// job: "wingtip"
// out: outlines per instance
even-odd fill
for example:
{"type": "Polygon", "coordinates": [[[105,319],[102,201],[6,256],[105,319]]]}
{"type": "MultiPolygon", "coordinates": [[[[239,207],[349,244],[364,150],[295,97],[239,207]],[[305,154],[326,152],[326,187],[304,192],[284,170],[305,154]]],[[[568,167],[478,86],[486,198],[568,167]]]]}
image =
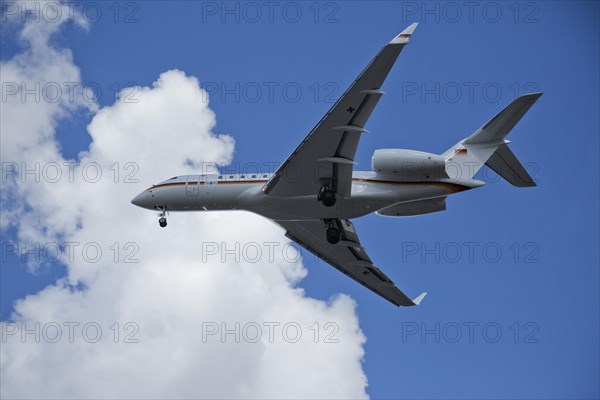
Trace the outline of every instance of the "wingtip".
{"type": "Polygon", "coordinates": [[[400,33],[400,35],[412,35],[412,34],[415,30],[417,28],[418,24],[419,23],[415,22],[413,23],[400,33]]]}
{"type": "Polygon", "coordinates": [[[428,292],[423,292],[423,293],[418,296],[418,297],[413,300],[413,303],[416,305],[420,305],[420,304],[425,297],[426,297],[427,293],[428,292]]]}
{"type": "Polygon", "coordinates": [[[524,94],[515,99],[515,102],[519,101],[529,103],[535,103],[543,94],[543,92],[534,92],[530,93],[524,94]]]}
{"type": "Polygon", "coordinates": [[[525,94],[519,97],[535,99],[536,100],[543,95],[543,92],[534,92],[525,94]]]}
{"type": "Polygon", "coordinates": [[[418,25],[418,23],[414,22],[416,23],[413,23],[405,29],[393,39],[390,43],[391,44],[407,44],[409,41],[410,36],[412,35],[418,25]]]}

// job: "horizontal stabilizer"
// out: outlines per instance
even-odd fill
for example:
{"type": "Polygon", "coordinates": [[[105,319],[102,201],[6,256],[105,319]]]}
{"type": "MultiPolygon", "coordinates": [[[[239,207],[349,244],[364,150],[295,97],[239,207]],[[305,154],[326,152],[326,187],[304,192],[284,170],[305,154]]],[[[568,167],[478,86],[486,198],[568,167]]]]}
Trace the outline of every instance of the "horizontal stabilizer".
{"type": "Polygon", "coordinates": [[[485,164],[508,182],[517,187],[531,187],[537,185],[510,149],[507,144],[504,144],[499,146],[495,152],[488,160],[485,164]]]}
{"type": "Polygon", "coordinates": [[[538,92],[521,96],[515,100],[483,126],[476,131],[464,141],[464,144],[479,144],[494,143],[503,139],[513,128],[543,93],[538,92]]]}

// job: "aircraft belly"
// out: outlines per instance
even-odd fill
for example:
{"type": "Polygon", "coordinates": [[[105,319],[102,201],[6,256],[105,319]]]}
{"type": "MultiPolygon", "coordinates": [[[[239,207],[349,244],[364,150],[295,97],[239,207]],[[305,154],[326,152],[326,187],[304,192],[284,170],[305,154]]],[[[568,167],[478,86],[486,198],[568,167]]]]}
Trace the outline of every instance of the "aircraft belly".
{"type": "Polygon", "coordinates": [[[310,220],[330,218],[350,219],[360,217],[397,203],[447,195],[453,192],[449,188],[429,185],[355,184],[354,183],[350,199],[346,199],[339,197],[334,206],[326,207],[318,200],[316,195],[310,196],[298,196],[288,197],[270,196],[259,194],[255,198],[262,199],[252,204],[247,204],[247,209],[272,219],[287,220],[310,220]]]}
{"type": "Polygon", "coordinates": [[[153,191],[157,205],[166,206],[169,211],[221,210],[245,210],[257,213],[271,219],[290,220],[309,220],[331,218],[350,219],[360,217],[397,203],[441,196],[451,194],[452,190],[446,187],[429,184],[405,184],[398,182],[376,183],[354,182],[350,198],[338,197],[334,206],[326,207],[318,200],[316,195],[306,196],[270,196],[263,193],[261,184],[207,184],[191,187],[186,185],[163,187],[153,191]]]}

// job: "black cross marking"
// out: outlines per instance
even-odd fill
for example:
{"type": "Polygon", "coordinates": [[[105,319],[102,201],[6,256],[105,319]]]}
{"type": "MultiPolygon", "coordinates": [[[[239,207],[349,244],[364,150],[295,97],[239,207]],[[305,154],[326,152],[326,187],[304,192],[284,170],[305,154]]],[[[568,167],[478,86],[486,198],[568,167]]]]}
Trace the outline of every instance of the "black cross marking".
{"type": "Polygon", "coordinates": [[[355,110],[355,108],[354,108],[350,106],[351,107],[349,107],[345,110],[350,113],[353,113],[355,110]]]}

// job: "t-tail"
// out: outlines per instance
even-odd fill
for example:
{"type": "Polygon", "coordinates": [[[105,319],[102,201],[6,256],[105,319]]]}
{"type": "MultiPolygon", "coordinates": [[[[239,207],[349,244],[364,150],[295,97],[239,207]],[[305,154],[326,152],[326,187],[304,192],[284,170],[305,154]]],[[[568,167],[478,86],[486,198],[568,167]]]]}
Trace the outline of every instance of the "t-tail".
{"type": "Polygon", "coordinates": [[[474,180],[473,177],[484,164],[493,170],[500,176],[513,185],[519,187],[527,187],[536,186],[534,181],[508,146],[509,142],[505,138],[512,129],[543,93],[539,92],[523,95],[518,98],[471,135],[450,148],[443,155],[446,161],[446,171],[451,179],[470,186],[484,183],[474,180]]]}

